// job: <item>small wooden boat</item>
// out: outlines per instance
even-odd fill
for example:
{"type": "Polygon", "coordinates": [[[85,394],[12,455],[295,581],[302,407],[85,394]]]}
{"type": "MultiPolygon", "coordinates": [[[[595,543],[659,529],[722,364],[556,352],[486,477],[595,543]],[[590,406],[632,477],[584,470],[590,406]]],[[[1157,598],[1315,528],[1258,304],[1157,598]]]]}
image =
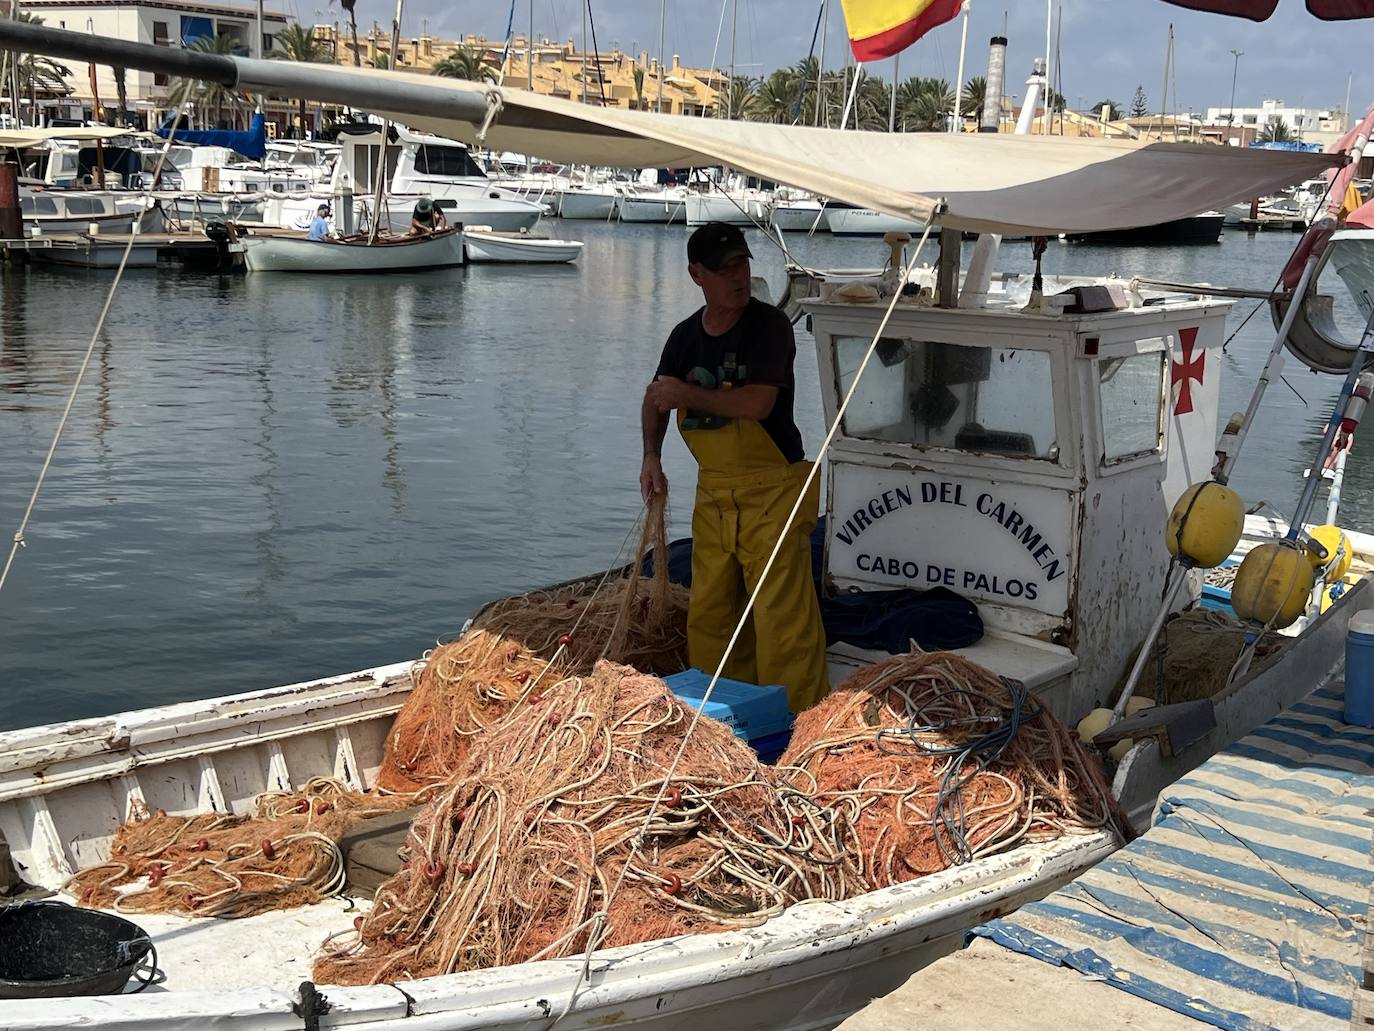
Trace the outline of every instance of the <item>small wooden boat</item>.
{"type": "Polygon", "coordinates": [[[559,240],[518,233],[503,233],[479,227],[465,230],[466,257],[470,263],[562,263],[576,261],[584,245],[581,241],[559,240]]]}
{"type": "Polygon", "coordinates": [[[298,233],[254,231],[239,239],[244,261],[249,272],[371,273],[401,271],[417,271],[462,265],[464,261],[464,232],[459,226],[431,234],[399,237],[384,236],[370,242],[363,236],[313,241],[298,233]]]}

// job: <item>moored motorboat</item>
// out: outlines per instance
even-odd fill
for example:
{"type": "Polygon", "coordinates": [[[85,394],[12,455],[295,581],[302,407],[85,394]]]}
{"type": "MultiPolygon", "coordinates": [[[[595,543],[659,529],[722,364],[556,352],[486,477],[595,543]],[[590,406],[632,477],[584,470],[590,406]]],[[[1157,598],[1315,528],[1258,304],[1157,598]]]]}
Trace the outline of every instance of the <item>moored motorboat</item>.
{"type": "Polygon", "coordinates": [[[249,272],[368,273],[403,271],[421,271],[462,265],[464,261],[464,235],[461,228],[456,227],[429,234],[397,237],[381,236],[371,242],[366,236],[313,241],[298,233],[254,231],[239,239],[245,265],[249,272]]]}
{"type": "Polygon", "coordinates": [[[618,210],[621,192],[612,186],[604,184],[597,186],[586,186],[570,187],[559,192],[556,213],[562,218],[578,220],[610,220],[614,218],[618,210]]]}
{"type": "Polygon", "coordinates": [[[584,246],[582,241],[562,240],[517,233],[500,233],[480,227],[469,227],[464,230],[467,261],[474,263],[563,263],[576,261],[584,246]]]}
{"type": "Polygon", "coordinates": [[[1152,246],[1214,244],[1220,241],[1222,230],[1228,216],[1222,212],[1210,211],[1183,218],[1143,227],[1133,227],[1089,233],[1070,233],[1066,238],[1071,242],[1124,246],[1147,245],[1152,246]]]}
{"type": "Polygon", "coordinates": [[[922,225],[917,222],[870,209],[844,206],[828,209],[826,220],[831,234],[835,236],[882,236],[889,232],[921,233],[922,225]]]}
{"type": "Polygon", "coordinates": [[[618,213],[620,221],[635,223],[686,224],[686,191],[678,188],[656,191],[628,193],[621,198],[618,213]]]}
{"type": "Polygon", "coordinates": [[[778,200],[772,207],[769,214],[769,223],[774,229],[786,232],[821,232],[830,231],[830,216],[833,210],[822,202],[813,198],[801,198],[799,199],[778,200]]]}

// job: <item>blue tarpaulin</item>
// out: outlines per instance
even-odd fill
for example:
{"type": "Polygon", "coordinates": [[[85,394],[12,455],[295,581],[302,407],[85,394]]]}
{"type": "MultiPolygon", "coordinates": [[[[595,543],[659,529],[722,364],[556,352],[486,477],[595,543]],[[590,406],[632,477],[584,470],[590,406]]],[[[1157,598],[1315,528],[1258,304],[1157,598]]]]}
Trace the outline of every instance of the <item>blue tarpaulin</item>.
{"type": "Polygon", "coordinates": [[[1281,151],[1300,152],[1320,152],[1324,149],[1320,144],[1296,141],[1282,141],[1264,142],[1256,141],[1249,144],[1249,148],[1281,151]]]}
{"type": "MultiPolygon", "coordinates": [[[[245,131],[229,130],[197,130],[177,129],[176,141],[190,144],[227,147],[251,160],[259,160],[266,156],[265,116],[259,113],[253,115],[249,129],[245,131]]],[[[170,131],[169,126],[164,125],[156,130],[158,136],[167,137],[170,131]]]]}

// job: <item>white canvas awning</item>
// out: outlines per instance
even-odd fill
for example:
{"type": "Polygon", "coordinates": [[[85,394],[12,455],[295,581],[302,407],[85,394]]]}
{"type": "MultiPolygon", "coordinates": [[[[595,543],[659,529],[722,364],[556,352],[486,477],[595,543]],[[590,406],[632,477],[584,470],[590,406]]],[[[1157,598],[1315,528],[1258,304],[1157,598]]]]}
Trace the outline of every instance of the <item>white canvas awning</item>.
{"type": "MultiPolygon", "coordinates": [[[[1020,234],[1093,231],[1156,224],[1259,197],[1318,173],[1341,160],[1331,155],[1261,151],[1209,145],[996,134],[887,133],[832,130],[606,109],[484,84],[362,69],[338,69],[346,74],[383,77],[467,96],[499,94],[502,106],[481,142],[486,147],[517,151],[564,163],[637,167],[677,167],[722,165],[824,196],[909,218],[926,219],[941,200],[949,206],[940,221],[946,227],[1020,234]]],[[[476,144],[479,126],[471,120],[438,116],[428,102],[424,114],[398,106],[388,114],[407,125],[476,144]]]]}
{"type": "Polygon", "coordinates": [[[10,130],[0,130],[0,148],[17,148],[21,149],[38,146],[53,139],[71,140],[81,142],[109,141],[117,138],[150,135],[136,130],[125,128],[94,126],[35,128],[22,128],[10,130]]]}

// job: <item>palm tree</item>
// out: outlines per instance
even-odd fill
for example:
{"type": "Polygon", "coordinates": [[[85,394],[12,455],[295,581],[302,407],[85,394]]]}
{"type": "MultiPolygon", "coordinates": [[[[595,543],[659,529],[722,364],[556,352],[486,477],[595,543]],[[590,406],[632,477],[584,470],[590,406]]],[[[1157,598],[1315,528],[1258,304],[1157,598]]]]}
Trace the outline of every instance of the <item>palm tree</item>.
{"type": "Polygon", "coordinates": [[[371,67],[382,70],[391,70],[391,57],[389,52],[379,50],[374,56],[371,62],[371,67]]]}
{"type": "Polygon", "coordinates": [[[817,93],[820,88],[820,69],[819,60],[812,55],[794,65],[793,74],[797,83],[797,105],[789,121],[808,125],[815,124],[817,111],[815,102],[817,93]]]}
{"type": "Polygon", "coordinates": [[[971,114],[976,122],[981,122],[986,101],[986,78],[982,76],[976,76],[969,79],[963,88],[962,114],[971,114]]]}
{"type": "MultiPolygon", "coordinates": [[[[347,14],[349,19],[354,62],[355,67],[361,67],[361,61],[355,9],[356,0],[338,0],[341,7],[347,14]]],[[[331,4],[335,0],[330,0],[331,4]]]]}
{"type": "MultiPolygon", "coordinates": [[[[74,90],[65,80],[73,74],[70,68],[45,56],[32,54],[12,54],[10,59],[16,62],[19,84],[19,95],[29,94],[32,116],[37,122],[37,100],[40,93],[49,96],[69,96],[74,90]]],[[[19,21],[31,24],[42,24],[42,19],[27,12],[20,12],[17,17],[19,21]]],[[[18,117],[18,104],[16,99],[13,111],[17,123],[18,117]]]]}
{"type": "MultiPolygon", "coordinates": [[[[331,56],[326,46],[316,38],[312,30],[294,22],[275,36],[273,49],[268,55],[269,59],[285,60],[309,63],[331,63],[331,56]]],[[[301,97],[298,101],[299,139],[305,139],[306,116],[306,100],[301,97]]]]}
{"type": "Polygon", "coordinates": [[[747,113],[755,120],[787,124],[793,121],[799,96],[800,82],[795,68],[781,68],[776,70],[758,86],[753,104],[747,113]]]}
{"type": "Polygon", "coordinates": [[[954,97],[947,80],[929,77],[917,76],[908,79],[899,86],[897,96],[898,115],[904,130],[921,132],[942,131],[946,128],[946,120],[954,105],[954,97]]]}
{"type": "Polygon", "coordinates": [[[637,110],[647,110],[644,94],[645,68],[636,65],[632,71],[637,110]]]}
{"type": "Polygon", "coordinates": [[[747,118],[756,101],[758,82],[750,76],[734,76],[728,86],[728,92],[723,105],[720,97],[717,98],[716,117],[729,117],[738,120],[747,118]]]}
{"type": "Polygon", "coordinates": [[[1261,130],[1259,136],[1261,142],[1272,142],[1276,143],[1289,142],[1294,138],[1286,121],[1280,115],[1271,115],[1261,130]]]}
{"type": "Polygon", "coordinates": [[[125,119],[125,114],[127,110],[127,92],[126,69],[121,66],[112,66],[112,73],[115,81],[118,106],[117,124],[122,125],[126,124],[125,119]]]}
{"type": "Polygon", "coordinates": [[[497,77],[497,69],[486,52],[473,47],[461,46],[432,65],[431,73],[438,76],[475,81],[495,81],[497,77]]]}
{"type": "Polygon", "coordinates": [[[1105,106],[1108,109],[1107,121],[1116,121],[1121,119],[1123,113],[1119,104],[1113,100],[1109,99],[1098,100],[1092,107],[1091,110],[1094,114],[1099,114],[1105,106]]]}
{"type": "MultiPolygon", "coordinates": [[[[225,103],[229,104],[231,112],[235,112],[245,98],[242,93],[220,83],[201,80],[189,80],[178,78],[168,83],[168,96],[174,98],[186,98],[208,115],[213,110],[213,123],[218,127],[223,119],[223,110],[225,103]]],[[[199,37],[192,41],[187,48],[199,52],[226,56],[235,54],[241,46],[239,40],[232,36],[222,34],[214,37],[199,37]]]]}

